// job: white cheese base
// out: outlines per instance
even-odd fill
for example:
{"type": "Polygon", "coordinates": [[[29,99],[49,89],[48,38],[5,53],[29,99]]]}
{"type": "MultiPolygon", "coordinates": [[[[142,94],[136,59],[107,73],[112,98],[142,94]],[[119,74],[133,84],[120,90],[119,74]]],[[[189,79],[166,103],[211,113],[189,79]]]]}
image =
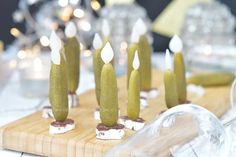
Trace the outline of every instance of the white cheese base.
{"type": "Polygon", "coordinates": [[[47,107],[44,107],[42,110],[42,115],[41,113],[42,118],[48,119],[49,118],[53,118],[54,117],[52,112],[52,108],[50,107],[51,108],[47,107]]]}
{"type": "Polygon", "coordinates": [[[50,124],[49,129],[49,133],[52,134],[62,134],[72,130],[75,128],[75,123],[71,124],[67,124],[64,126],[56,127],[50,124]]]}
{"type": "Polygon", "coordinates": [[[125,134],[124,130],[122,129],[115,129],[103,130],[99,131],[96,127],[96,137],[97,139],[108,140],[117,140],[122,139],[125,134]]]}
{"type": "Polygon", "coordinates": [[[79,105],[79,103],[77,101],[77,95],[75,94],[68,94],[68,104],[69,108],[72,108],[80,106],[79,105]]]}
{"type": "Polygon", "coordinates": [[[149,106],[149,105],[146,99],[140,98],[140,109],[142,110],[149,106]]]}
{"type": "MultiPolygon", "coordinates": [[[[99,110],[95,110],[94,113],[94,119],[97,120],[101,120],[100,117],[100,111],[99,110]]],[[[118,116],[120,116],[120,108],[118,111],[118,116]]]]}
{"type": "Polygon", "coordinates": [[[190,93],[194,93],[201,97],[204,96],[205,92],[205,91],[204,87],[198,85],[190,84],[187,86],[187,91],[190,93]]]}
{"type": "Polygon", "coordinates": [[[158,96],[159,95],[159,91],[156,89],[152,89],[149,91],[140,91],[140,97],[143,97],[149,99],[149,98],[152,99],[158,96]]]}
{"type": "Polygon", "coordinates": [[[120,118],[119,121],[120,124],[122,124],[127,128],[132,130],[137,131],[141,129],[145,126],[145,122],[139,122],[128,119],[126,119],[120,118]]]}

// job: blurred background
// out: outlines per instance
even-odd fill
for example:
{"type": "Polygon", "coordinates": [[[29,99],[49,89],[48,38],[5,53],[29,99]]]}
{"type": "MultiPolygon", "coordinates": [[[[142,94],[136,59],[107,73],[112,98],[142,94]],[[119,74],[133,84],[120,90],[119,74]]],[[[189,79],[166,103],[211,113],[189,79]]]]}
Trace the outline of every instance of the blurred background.
{"type": "MultiPolygon", "coordinates": [[[[169,16],[175,9],[178,13],[173,17],[173,23],[175,18],[180,18],[177,16],[182,16],[186,12],[185,5],[190,6],[191,1],[192,1],[192,5],[193,4],[198,2],[198,0],[190,0],[187,2],[183,0],[136,0],[136,3],[142,7],[147,12],[147,16],[150,20],[150,21],[154,28],[152,30],[154,40],[153,45],[155,51],[164,51],[166,48],[170,38],[170,34],[172,35],[172,30],[170,32],[166,32],[167,29],[175,29],[170,27],[177,27],[173,24],[168,23],[168,18],[166,21],[165,30],[162,30],[162,28],[158,28],[158,24],[157,19],[162,17],[169,16]]],[[[16,28],[23,33],[27,32],[27,26],[26,19],[22,19],[24,15],[20,15],[24,10],[23,6],[19,6],[22,1],[26,1],[28,4],[28,6],[25,6],[33,17],[40,13],[41,9],[43,9],[43,5],[50,5],[51,0],[12,0],[8,1],[6,0],[2,0],[0,3],[0,8],[1,12],[0,16],[1,24],[0,39],[4,44],[5,49],[15,40],[15,36],[10,32],[12,28],[16,28]]],[[[102,7],[106,6],[111,6],[116,0],[101,0],[92,0],[88,2],[92,4],[91,5],[92,13],[96,19],[99,17],[102,7]]],[[[219,0],[223,3],[228,6],[233,15],[236,15],[236,0],[219,0]]],[[[76,4],[82,8],[88,8],[86,0],[71,0],[72,4],[76,4]]],[[[66,5],[70,1],[67,2],[61,1],[62,6],[66,5]]],[[[38,23],[43,22],[41,21],[37,21],[38,23]]],[[[207,2],[208,0],[202,0],[207,2]]],[[[118,3],[122,3],[120,2],[117,0],[118,3]]],[[[127,2],[131,0],[127,0],[127,2]]]]}
{"type": "Polygon", "coordinates": [[[50,68],[50,57],[49,38],[50,34],[53,30],[57,32],[61,39],[65,40],[64,30],[66,24],[70,21],[74,22],[77,27],[77,37],[80,41],[81,55],[81,70],[92,74],[92,56],[94,50],[92,44],[95,33],[99,33],[104,38],[102,29],[104,25],[104,20],[108,22],[110,30],[109,36],[115,53],[115,63],[116,72],[118,76],[125,74],[127,65],[127,48],[131,42],[130,38],[133,27],[136,21],[140,18],[143,20],[146,26],[150,44],[152,45],[153,51],[152,58],[153,66],[160,69],[164,66],[163,59],[163,53],[167,47],[171,37],[176,34],[180,36],[183,41],[183,51],[186,63],[186,67],[188,71],[211,70],[216,71],[223,70],[236,72],[236,34],[235,32],[236,0],[126,0],[8,0],[2,0],[0,3],[0,18],[1,22],[0,41],[0,75],[0,86],[8,81],[8,76],[14,71],[16,71],[20,80],[21,92],[31,96],[33,92],[42,95],[47,95],[48,75],[50,68]]]}

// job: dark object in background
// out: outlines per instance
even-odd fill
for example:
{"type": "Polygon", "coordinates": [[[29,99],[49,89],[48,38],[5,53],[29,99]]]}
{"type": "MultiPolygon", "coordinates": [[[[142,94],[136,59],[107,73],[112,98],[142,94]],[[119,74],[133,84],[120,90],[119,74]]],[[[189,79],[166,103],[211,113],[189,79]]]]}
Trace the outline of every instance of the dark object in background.
{"type": "MultiPolygon", "coordinates": [[[[172,0],[135,0],[146,9],[148,14],[152,21],[154,21],[156,18],[165,8],[172,0]]],[[[170,38],[164,36],[160,34],[154,33],[153,32],[154,41],[153,45],[154,49],[154,51],[160,51],[164,52],[167,47],[168,49],[168,43],[169,45],[170,38]]],[[[236,16],[236,1],[234,0],[219,0],[229,6],[234,16],[236,16]]]]}
{"type": "Polygon", "coordinates": [[[15,39],[10,33],[10,29],[13,27],[19,28],[22,31],[24,31],[24,24],[14,23],[12,18],[12,14],[18,7],[18,0],[1,0],[0,3],[0,19],[1,23],[0,32],[0,41],[1,39],[4,43],[4,45],[9,45],[15,39]]]}
{"type": "MultiPolygon", "coordinates": [[[[0,32],[0,40],[2,40],[3,41],[5,45],[9,45],[14,39],[14,37],[10,34],[10,30],[13,26],[14,27],[18,28],[20,31],[24,32],[24,24],[22,23],[18,24],[13,22],[12,17],[12,13],[18,8],[18,4],[19,0],[1,0],[0,3],[0,19],[1,23],[0,32]]],[[[142,5],[146,9],[148,14],[153,22],[156,18],[165,8],[172,0],[136,0],[138,4],[142,5]]],[[[154,39],[153,48],[154,46],[154,51],[165,51],[165,50],[168,46],[168,45],[170,38],[154,33],[153,35],[154,39]]],[[[236,16],[236,1],[234,0],[222,0],[220,1],[228,5],[231,9],[232,13],[236,16]]],[[[102,6],[105,4],[104,0],[99,0],[102,6]]]]}
{"type": "MultiPolygon", "coordinates": [[[[151,19],[153,22],[157,17],[168,5],[172,0],[136,0],[138,4],[139,4],[144,7],[147,11],[148,15],[151,19]]],[[[154,33],[153,34],[154,41],[153,43],[153,47],[155,52],[159,51],[163,51],[163,53],[168,46],[168,45],[170,38],[164,36],[160,34],[154,33]]]]}

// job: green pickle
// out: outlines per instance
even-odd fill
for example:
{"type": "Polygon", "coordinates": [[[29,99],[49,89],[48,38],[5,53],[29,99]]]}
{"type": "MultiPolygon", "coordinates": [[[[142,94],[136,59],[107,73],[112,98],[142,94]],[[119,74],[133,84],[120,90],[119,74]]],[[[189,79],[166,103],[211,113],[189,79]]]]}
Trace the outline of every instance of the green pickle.
{"type": "Polygon", "coordinates": [[[171,108],[179,104],[178,99],[178,95],[176,85],[176,77],[174,73],[170,70],[166,70],[164,73],[164,78],[165,94],[165,98],[166,104],[168,108],[171,108]]]}
{"type": "Polygon", "coordinates": [[[50,103],[52,107],[52,110],[55,120],[58,121],[62,122],[65,121],[68,115],[68,95],[67,97],[68,91],[67,80],[66,69],[66,65],[65,60],[62,54],[61,55],[61,61],[60,65],[57,65],[52,62],[51,64],[50,77],[50,82],[49,97],[50,103]]]}
{"type": "Polygon", "coordinates": [[[102,48],[95,50],[95,52],[93,58],[93,68],[94,72],[95,86],[96,98],[99,105],[100,105],[100,94],[101,88],[100,84],[101,76],[101,71],[104,64],[101,58],[101,50],[102,48]]]}
{"type": "Polygon", "coordinates": [[[208,73],[196,74],[188,78],[187,81],[188,84],[194,84],[203,86],[207,87],[208,86],[217,86],[228,85],[232,83],[235,78],[235,75],[233,73],[227,72],[206,72],[208,73]]]}
{"type": "MultiPolygon", "coordinates": [[[[93,68],[94,72],[95,86],[95,91],[96,97],[98,104],[99,106],[100,104],[100,95],[101,89],[100,85],[102,66],[103,68],[104,63],[101,58],[101,52],[105,45],[109,40],[108,36],[107,39],[106,37],[101,48],[95,50],[93,57],[93,68]]],[[[111,62],[114,66],[114,57],[111,62]]]]}
{"type": "Polygon", "coordinates": [[[174,56],[174,72],[176,76],[176,82],[178,95],[178,99],[180,103],[182,103],[186,102],[187,96],[186,83],[185,68],[184,61],[182,53],[175,53],[174,56]]]}
{"type": "Polygon", "coordinates": [[[135,119],[139,118],[140,108],[140,80],[139,71],[137,70],[133,70],[130,77],[130,82],[128,90],[128,103],[127,112],[128,118],[132,120],[137,120],[135,119]]]}
{"type": "Polygon", "coordinates": [[[114,126],[117,124],[118,116],[118,97],[117,92],[118,88],[117,87],[117,83],[114,69],[111,63],[107,64],[104,64],[101,74],[101,86],[100,105],[100,117],[102,122],[105,126],[110,127],[114,126]]]}
{"type": "Polygon", "coordinates": [[[140,72],[141,78],[141,90],[150,90],[151,88],[152,76],[151,53],[151,47],[148,41],[146,34],[145,35],[141,35],[139,39],[139,43],[140,63],[142,66],[140,66],[140,68],[141,74],[140,72]]]}
{"type": "Polygon", "coordinates": [[[76,38],[77,37],[71,37],[73,38],[68,38],[65,43],[65,52],[67,68],[67,76],[68,92],[71,93],[75,93],[79,85],[80,77],[80,45],[76,38]]]}

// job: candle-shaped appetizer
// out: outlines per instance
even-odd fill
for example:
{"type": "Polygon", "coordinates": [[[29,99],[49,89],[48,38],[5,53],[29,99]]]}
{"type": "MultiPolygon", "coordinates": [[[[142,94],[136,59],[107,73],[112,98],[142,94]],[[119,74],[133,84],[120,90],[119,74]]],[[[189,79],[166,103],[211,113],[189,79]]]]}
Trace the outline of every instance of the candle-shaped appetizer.
{"type": "Polygon", "coordinates": [[[68,89],[69,103],[69,107],[74,107],[78,106],[78,102],[76,100],[76,91],[79,85],[80,75],[80,45],[76,37],[76,27],[74,23],[73,22],[69,22],[66,26],[65,31],[66,39],[64,48],[65,50],[66,61],[67,67],[67,79],[68,89]]]}
{"type": "Polygon", "coordinates": [[[68,95],[67,97],[68,92],[66,66],[64,55],[62,53],[62,47],[61,42],[57,35],[53,31],[50,38],[51,55],[51,59],[50,82],[49,97],[50,103],[52,107],[52,111],[55,119],[55,121],[50,124],[49,131],[52,134],[57,134],[64,133],[71,130],[75,128],[75,125],[73,120],[69,119],[67,119],[68,113],[68,95]]]}
{"type": "Polygon", "coordinates": [[[178,105],[178,96],[176,82],[176,77],[174,73],[171,69],[171,59],[169,50],[167,48],[166,53],[165,59],[166,69],[164,73],[164,78],[165,94],[165,99],[167,107],[170,108],[175,106],[178,105]]]}
{"type": "Polygon", "coordinates": [[[136,50],[132,66],[134,70],[131,72],[129,85],[128,90],[128,101],[127,112],[127,116],[120,118],[120,123],[124,125],[125,125],[125,127],[136,131],[141,129],[144,125],[145,124],[143,119],[141,118],[139,118],[140,108],[140,79],[139,68],[140,64],[137,51],[136,50]]]}
{"type": "Polygon", "coordinates": [[[182,51],[183,45],[181,40],[176,34],[171,40],[169,44],[169,47],[172,52],[174,52],[174,72],[176,76],[176,81],[178,96],[178,100],[180,104],[186,103],[187,101],[187,95],[186,84],[185,67],[182,51]]]}
{"type": "Polygon", "coordinates": [[[141,83],[141,97],[146,98],[152,98],[157,96],[158,94],[158,90],[151,87],[152,77],[151,55],[151,47],[148,40],[146,33],[147,33],[147,28],[142,19],[138,19],[134,26],[131,36],[131,38],[133,41],[131,40],[131,43],[136,43],[131,45],[128,50],[128,59],[127,86],[128,88],[130,74],[132,70],[132,63],[135,50],[138,50],[141,66],[140,67],[140,71],[141,79],[140,77],[141,83]]]}
{"type": "MultiPolygon", "coordinates": [[[[128,57],[127,70],[127,90],[129,86],[129,81],[131,73],[133,69],[132,65],[135,53],[137,50],[140,60],[141,58],[139,52],[139,46],[138,44],[139,40],[139,36],[140,36],[138,31],[135,29],[137,28],[136,24],[135,24],[132,30],[130,41],[131,43],[128,48],[128,52],[127,59],[128,57]]],[[[142,67],[142,64],[141,65],[142,67]]]]}
{"type": "Polygon", "coordinates": [[[136,50],[135,55],[133,62],[133,69],[134,69],[131,73],[129,86],[128,91],[128,103],[127,112],[128,118],[132,120],[136,120],[138,118],[140,110],[140,75],[138,70],[140,65],[140,64],[137,51],[136,50]]]}
{"type": "Polygon", "coordinates": [[[142,19],[138,19],[137,24],[136,24],[138,28],[136,29],[139,30],[140,30],[140,35],[139,42],[140,52],[142,59],[141,57],[142,63],[141,61],[142,65],[140,68],[141,72],[141,90],[146,91],[150,91],[151,89],[151,84],[152,76],[151,69],[152,71],[151,64],[151,47],[148,40],[146,33],[147,33],[147,28],[145,24],[142,19]]]}
{"type": "Polygon", "coordinates": [[[109,42],[108,42],[102,50],[101,53],[101,57],[104,63],[101,74],[101,83],[100,104],[100,113],[101,123],[96,128],[96,137],[99,139],[121,139],[124,135],[123,125],[117,123],[118,117],[118,94],[117,83],[113,66],[111,63],[112,59],[113,59],[114,55],[113,51],[109,42]]]}
{"type": "MultiPolygon", "coordinates": [[[[94,51],[95,51],[93,57],[93,68],[94,72],[95,86],[95,92],[98,105],[100,105],[100,93],[101,89],[100,85],[101,81],[101,74],[102,68],[104,64],[104,63],[101,58],[101,54],[102,46],[103,45],[102,40],[99,35],[99,34],[96,33],[94,37],[93,43],[94,51]]],[[[96,120],[100,120],[99,108],[94,113],[94,117],[96,120]]]]}

